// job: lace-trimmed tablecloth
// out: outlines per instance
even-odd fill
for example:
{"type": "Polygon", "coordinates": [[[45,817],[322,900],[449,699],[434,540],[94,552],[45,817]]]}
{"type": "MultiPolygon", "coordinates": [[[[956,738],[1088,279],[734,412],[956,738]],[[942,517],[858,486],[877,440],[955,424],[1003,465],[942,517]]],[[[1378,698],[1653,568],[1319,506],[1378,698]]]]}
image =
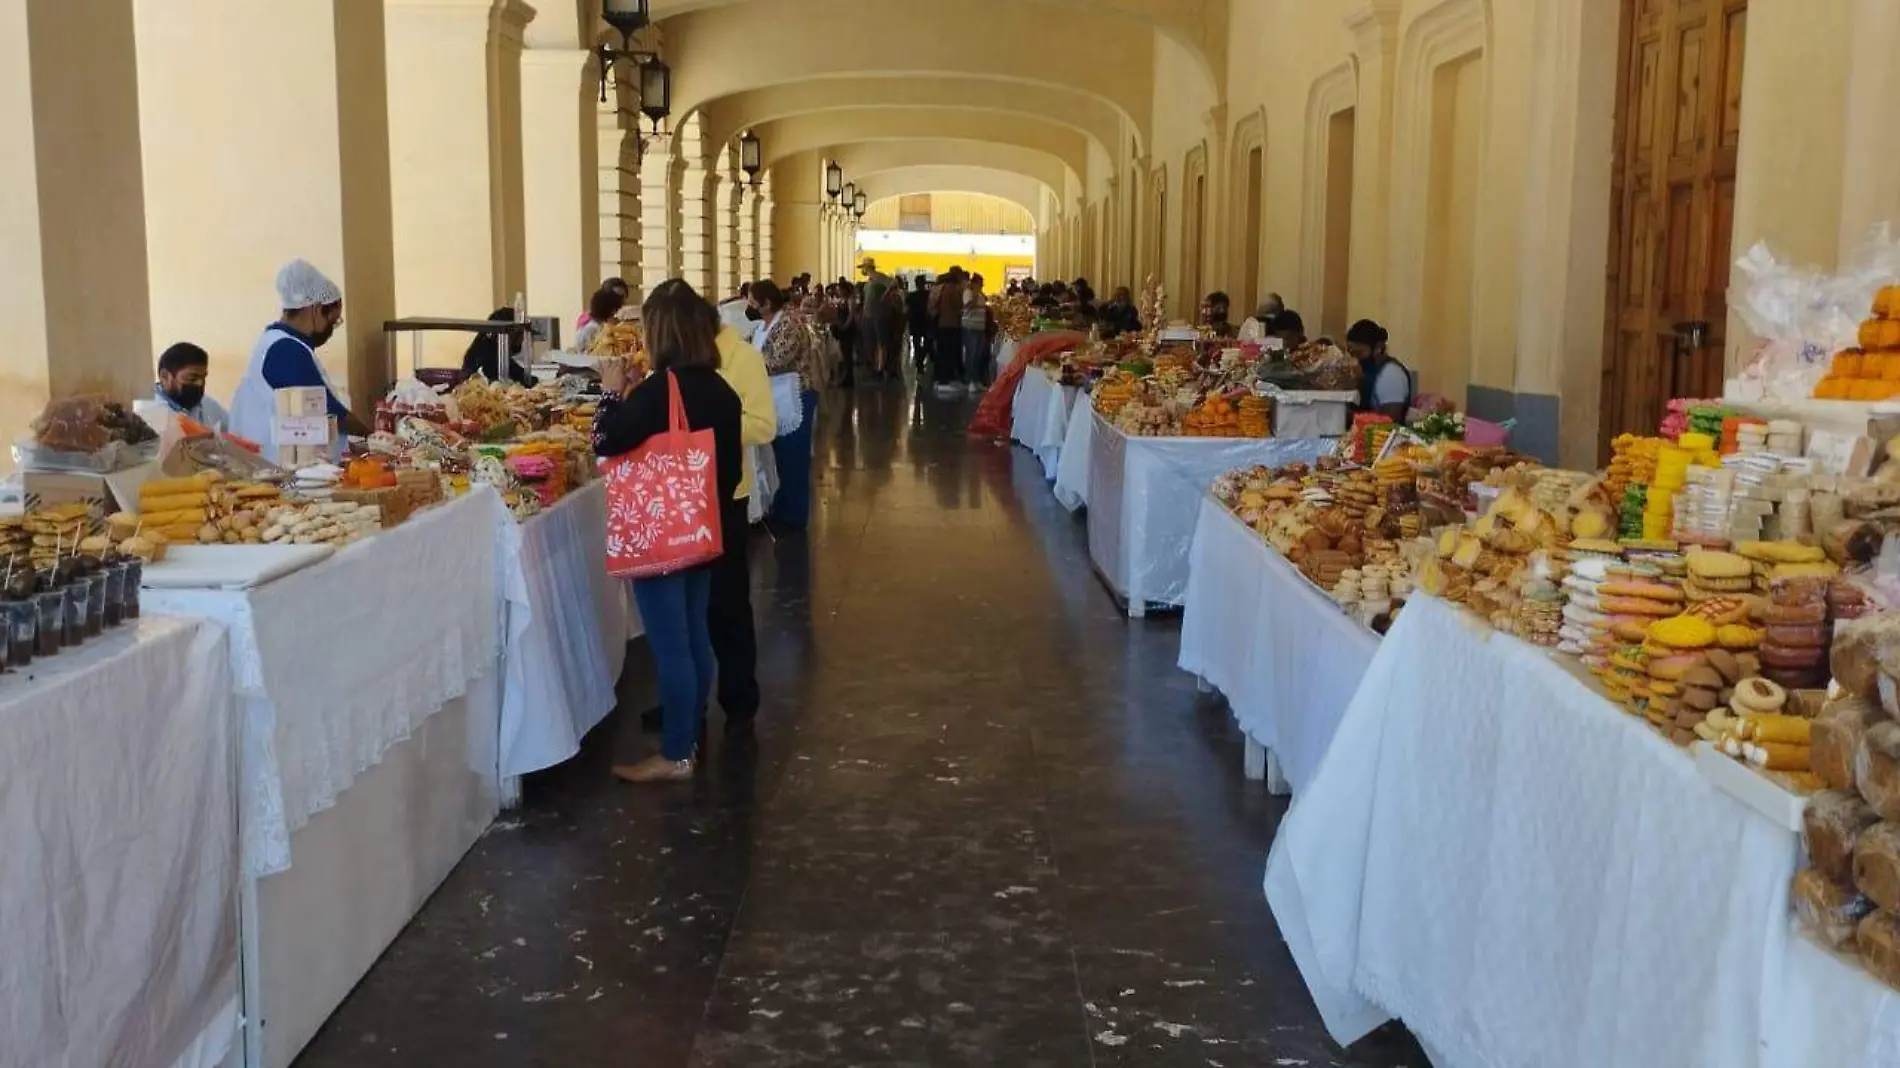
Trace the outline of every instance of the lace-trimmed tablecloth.
{"type": "Polygon", "coordinates": [[[290,834],[334,801],[360,775],[445,703],[466,693],[470,683],[492,670],[502,650],[505,599],[512,633],[518,638],[531,616],[519,555],[521,532],[493,489],[482,485],[463,497],[423,512],[399,526],[347,547],[317,565],[254,589],[145,591],[146,611],[213,618],[231,628],[230,665],[245,716],[242,787],[243,847],[247,874],[259,878],[290,866],[290,834]]]}
{"type": "Polygon", "coordinates": [[[1296,793],[1269,856],[1264,886],[1277,920],[1333,1038],[1348,1045],[1388,1017],[1398,1017],[1448,1065],[1562,1068],[1749,1068],[1772,1063],[1763,1040],[1765,1023],[1787,1010],[1780,996],[1792,864],[1789,835],[1709,784],[1688,757],[1537,648],[1500,635],[1437,599],[1415,595],[1383,642],[1310,783],[1296,793]]]}
{"type": "Polygon", "coordinates": [[[1311,780],[1380,645],[1378,636],[1352,619],[1257,534],[1212,496],[1203,498],[1189,558],[1190,575],[1181,632],[1179,666],[1221,690],[1246,735],[1275,753],[1285,776],[1296,792],[1311,780]]]}

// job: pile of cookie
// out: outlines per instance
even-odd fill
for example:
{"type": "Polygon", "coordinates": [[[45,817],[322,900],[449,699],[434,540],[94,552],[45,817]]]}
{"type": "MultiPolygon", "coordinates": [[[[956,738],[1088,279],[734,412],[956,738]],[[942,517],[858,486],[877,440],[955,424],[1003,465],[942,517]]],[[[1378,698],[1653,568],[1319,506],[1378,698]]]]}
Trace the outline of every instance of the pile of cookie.
{"type": "Polygon", "coordinates": [[[26,561],[36,570],[53,566],[60,558],[76,555],[81,540],[92,533],[95,522],[91,506],[80,500],[58,505],[46,506],[28,511],[20,521],[22,532],[30,539],[26,561]]]}

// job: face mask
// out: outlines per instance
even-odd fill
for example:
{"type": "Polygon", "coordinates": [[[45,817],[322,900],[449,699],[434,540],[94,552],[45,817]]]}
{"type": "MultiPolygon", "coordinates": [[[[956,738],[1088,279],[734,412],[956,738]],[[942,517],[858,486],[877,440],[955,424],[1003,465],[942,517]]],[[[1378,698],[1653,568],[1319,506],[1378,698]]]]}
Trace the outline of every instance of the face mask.
{"type": "Polygon", "coordinates": [[[203,400],[205,391],[204,386],[200,385],[182,385],[166,390],[167,395],[175,405],[182,409],[188,410],[196,408],[203,400]]]}
{"type": "Polygon", "coordinates": [[[748,306],[746,310],[746,316],[748,320],[756,322],[763,320],[763,315],[756,307],[748,306]]]}
{"type": "Polygon", "coordinates": [[[313,334],[310,339],[313,348],[319,348],[326,344],[333,336],[337,327],[331,324],[327,324],[313,334]]]}

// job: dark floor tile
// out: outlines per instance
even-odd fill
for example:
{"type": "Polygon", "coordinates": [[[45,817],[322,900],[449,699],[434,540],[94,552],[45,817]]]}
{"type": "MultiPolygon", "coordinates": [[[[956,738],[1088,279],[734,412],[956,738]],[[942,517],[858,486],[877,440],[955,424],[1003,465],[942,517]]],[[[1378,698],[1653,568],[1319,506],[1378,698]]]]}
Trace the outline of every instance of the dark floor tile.
{"type": "Polygon", "coordinates": [[[452,1065],[461,1068],[896,1066],[1046,1068],[1213,1066],[1423,1068],[1415,1042],[1395,1025],[1342,1052],[1327,1039],[1260,891],[1265,855],[1286,804],[1240,776],[1241,744],[1229,712],[1177,669],[1179,618],[1126,619],[1090,568],[1083,524],[1054,503],[1039,467],[1025,451],[967,441],[970,401],[922,400],[895,386],[827,395],[820,407],[813,520],[808,532],[755,535],[751,546],[763,707],[754,747],[725,745],[722,713],[712,711],[699,774],[689,783],[637,788],[612,779],[611,766],[654,751],[637,715],[656,700],[651,658],[642,642],[632,647],[616,713],[590,735],[575,760],[526,779],[523,807],[497,821],[312,1042],[298,1068],[452,1065]]]}

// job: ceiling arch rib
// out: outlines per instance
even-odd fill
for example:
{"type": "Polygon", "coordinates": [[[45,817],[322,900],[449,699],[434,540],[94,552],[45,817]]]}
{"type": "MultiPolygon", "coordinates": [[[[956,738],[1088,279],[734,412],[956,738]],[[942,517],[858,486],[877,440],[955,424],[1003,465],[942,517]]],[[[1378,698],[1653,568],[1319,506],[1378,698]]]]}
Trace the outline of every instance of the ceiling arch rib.
{"type": "MultiPolygon", "coordinates": [[[[1166,35],[1192,51],[1211,87],[1224,84],[1227,63],[1225,36],[1231,0],[1035,0],[1034,5],[1052,9],[1049,14],[1059,24],[1073,25],[1078,14],[1105,15],[1166,35]]],[[[765,3],[769,0],[652,0],[651,10],[656,21],[719,8],[730,8],[765,3]]]]}
{"type": "Polygon", "coordinates": [[[734,94],[702,105],[709,137],[722,144],[755,125],[801,115],[850,109],[952,106],[986,114],[1019,114],[1033,116],[1074,129],[1098,142],[1112,158],[1123,141],[1124,118],[1111,105],[1085,94],[1060,88],[999,82],[977,78],[919,76],[897,78],[859,77],[826,77],[734,94]]]}
{"type": "Polygon", "coordinates": [[[835,76],[931,77],[960,76],[1027,85],[1064,87],[1083,92],[1113,106],[1146,137],[1153,103],[1153,38],[1150,29],[1126,20],[1076,19],[1050,7],[1013,0],[970,0],[958,5],[908,6],[906,19],[861,19],[848,36],[830,35],[831,47],[814,47],[813,34],[828,32],[823,21],[811,19],[809,8],[781,3],[709,8],[665,20],[666,57],[674,72],[674,109],[682,114],[718,98],[790,83],[835,76]],[[843,57],[865,57],[862,68],[849,67],[843,57]]]}
{"type": "MultiPolygon", "coordinates": [[[[879,142],[830,146],[816,155],[837,159],[848,181],[858,182],[891,171],[921,166],[970,166],[1016,174],[1047,186],[1059,194],[1064,192],[1072,178],[1060,160],[1046,153],[1016,146],[964,141],[927,140],[879,142]]],[[[795,158],[787,162],[796,167],[799,161],[795,158]]]]}
{"type": "Polygon", "coordinates": [[[1009,172],[971,166],[911,166],[885,171],[866,176],[860,185],[872,203],[912,194],[947,192],[984,194],[1006,200],[1025,208],[1041,225],[1040,215],[1043,185],[1033,179],[1009,172]]]}
{"type": "Polygon", "coordinates": [[[835,144],[892,141],[937,140],[994,143],[1036,150],[1058,158],[1078,178],[1088,172],[1088,140],[1077,132],[1055,124],[1020,116],[980,114],[944,108],[921,109],[867,109],[810,114],[767,123],[751,128],[762,144],[763,161],[768,167],[789,156],[835,144]]]}

